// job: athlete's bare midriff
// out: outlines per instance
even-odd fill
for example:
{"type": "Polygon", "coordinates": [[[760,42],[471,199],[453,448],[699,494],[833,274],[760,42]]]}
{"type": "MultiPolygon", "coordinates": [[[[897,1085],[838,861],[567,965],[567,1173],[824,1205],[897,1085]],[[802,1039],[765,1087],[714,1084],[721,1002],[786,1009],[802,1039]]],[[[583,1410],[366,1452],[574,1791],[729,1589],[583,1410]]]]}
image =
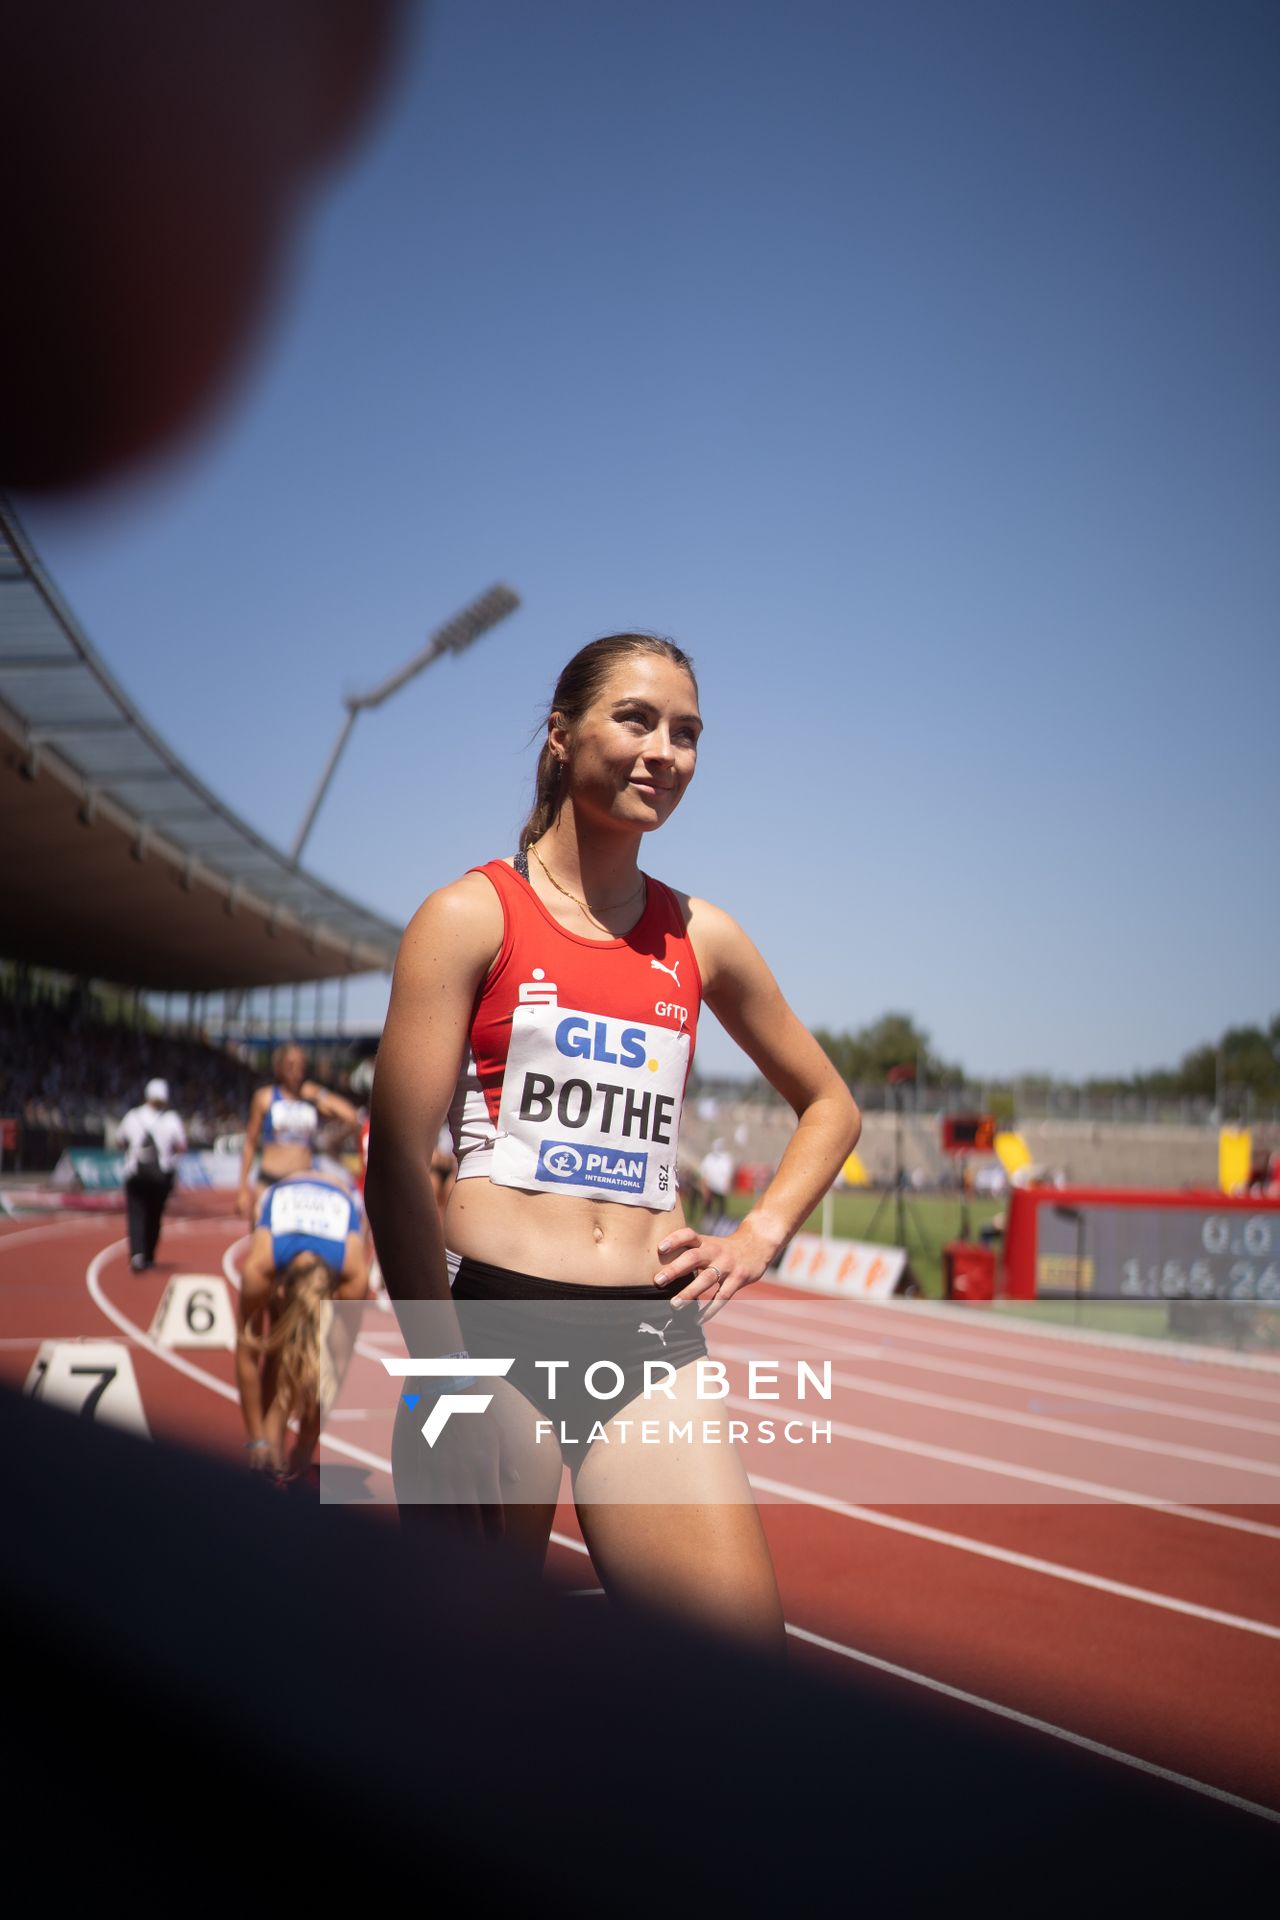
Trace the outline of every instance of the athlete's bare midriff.
{"type": "Polygon", "coordinates": [[[483,1176],[457,1181],[449,1200],[445,1221],[445,1244],[460,1255],[535,1277],[590,1286],[650,1286],[660,1266],[659,1243],[685,1223],[680,1203],[664,1212],[558,1194],[534,1194],[495,1185],[483,1176]]]}
{"type": "Polygon", "coordinates": [[[278,1179],[297,1172],[311,1169],[313,1160],[311,1147],[296,1143],[272,1142],[262,1146],[259,1173],[259,1178],[278,1179]]]}

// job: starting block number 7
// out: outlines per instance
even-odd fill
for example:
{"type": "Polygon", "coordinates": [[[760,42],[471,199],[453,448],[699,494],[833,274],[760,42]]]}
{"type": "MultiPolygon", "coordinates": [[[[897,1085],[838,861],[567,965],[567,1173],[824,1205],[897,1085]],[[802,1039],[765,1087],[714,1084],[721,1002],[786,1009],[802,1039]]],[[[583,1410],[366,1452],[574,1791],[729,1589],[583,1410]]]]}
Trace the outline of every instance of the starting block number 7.
{"type": "Polygon", "coordinates": [[[45,1341],[41,1346],[23,1387],[26,1395],[88,1420],[100,1420],[150,1437],[129,1349],[121,1342],[45,1341]]]}
{"type": "MultiPolygon", "coordinates": [[[[87,1393],[79,1410],[81,1417],[92,1418],[106,1389],[117,1376],[118,1369],[115,1365],[105,1366],[71,1365],[67,1371],[71,1379],[81,1376],[91,1376],[97,1382],[87,1393]]],[[[30,1390],[30,1397],[36,1398],[40,1396],[49,1364],[47,1360],[37,1360],[35,1370],[35,1381],[30,1390]]]]}

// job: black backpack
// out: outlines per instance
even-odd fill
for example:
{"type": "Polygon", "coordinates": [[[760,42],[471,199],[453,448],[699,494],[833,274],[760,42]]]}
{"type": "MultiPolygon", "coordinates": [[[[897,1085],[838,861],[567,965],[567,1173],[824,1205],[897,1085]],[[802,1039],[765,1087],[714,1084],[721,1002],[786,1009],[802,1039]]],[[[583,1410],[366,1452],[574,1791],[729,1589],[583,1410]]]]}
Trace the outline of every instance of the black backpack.
{"type": "Polygon", "coordinates": [[[135,1148],[135,1162],[133,1177],[144,1182],[158,1183],[168,1177],[161,1165],[159,1148],[151,1128],[143,1121],[145,1139],[135,1148]]]}

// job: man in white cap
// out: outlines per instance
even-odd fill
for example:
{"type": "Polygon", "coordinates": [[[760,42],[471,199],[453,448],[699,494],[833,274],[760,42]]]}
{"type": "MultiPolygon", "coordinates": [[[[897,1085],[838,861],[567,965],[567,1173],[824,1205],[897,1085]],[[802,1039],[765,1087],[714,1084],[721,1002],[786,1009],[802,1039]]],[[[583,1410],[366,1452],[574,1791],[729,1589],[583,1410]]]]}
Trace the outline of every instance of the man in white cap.
{"type": "Polygon", "coordinates": [[[174,1183],[178,1155],[186,1151],[187,1143],[182,1122],[169,1105],[169,1089],[166,1080],[157,1077],[146,1084],[143,1104],[128,1111],[117,1128],[116,1146],[126,1152],[125,1186],[132,1271],[139,1272],[153,1266],[163,1212],[174,1183]]]}

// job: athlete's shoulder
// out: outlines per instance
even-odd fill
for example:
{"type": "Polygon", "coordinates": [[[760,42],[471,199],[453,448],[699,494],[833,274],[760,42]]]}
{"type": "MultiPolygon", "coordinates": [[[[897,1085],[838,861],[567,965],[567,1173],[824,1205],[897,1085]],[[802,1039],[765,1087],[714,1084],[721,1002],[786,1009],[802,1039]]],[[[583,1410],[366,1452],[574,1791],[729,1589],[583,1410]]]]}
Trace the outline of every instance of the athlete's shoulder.
{"type": "Polygon", "coordinates": [[[473,869],[429,894],[411,918],[406,933],[421,927],[447,927],[462,928],[478,920],[491,920],[495,914],[501,920],[501,906],[494,882],[481,869],[473,869]]]}
{"type": "Polygon", "coordinates": [[[744,937],[742,927],[726,910],[702,897],[689,894],[677,893],[676,897],[681,901],[687,927],[692,935],[696,931],[709,937],[731,938],[735,936],[744,937]]]}
{"type": "Polygon", "coordinates": [[[712,995],[719,988],[753,969],[759,970],[763,963],[757,948],[738,921],[723,908],[699,896],[688,896],[686,919],[687,934],[696,956],[705,992],[712,995]]]}
{"type": "Polygon", "coordinates": [[[743,931],[737,922],[723,909],[708,900],[665,882],[659,881],[680,915],[686,935],[691,939],[706,940],[744,938],[743,931]]]}
{"type": "Polygon", "coordinates": [[[454,968],[471,964],[489,965],[501,946],[504,928],[503,906],[493,883],[481,871],[473,870],[429,894],[410,919],[402,939],[396,972],[401,973],[445,965],[454,968]]]}
{"type": "Polygon", "coordinates": [[[673,904],[685,927],[687,928],[692,897],[686,891],[655,875],[646,873],[645,878],[652,888],[657,887],[668,902],[673,904]]]}

